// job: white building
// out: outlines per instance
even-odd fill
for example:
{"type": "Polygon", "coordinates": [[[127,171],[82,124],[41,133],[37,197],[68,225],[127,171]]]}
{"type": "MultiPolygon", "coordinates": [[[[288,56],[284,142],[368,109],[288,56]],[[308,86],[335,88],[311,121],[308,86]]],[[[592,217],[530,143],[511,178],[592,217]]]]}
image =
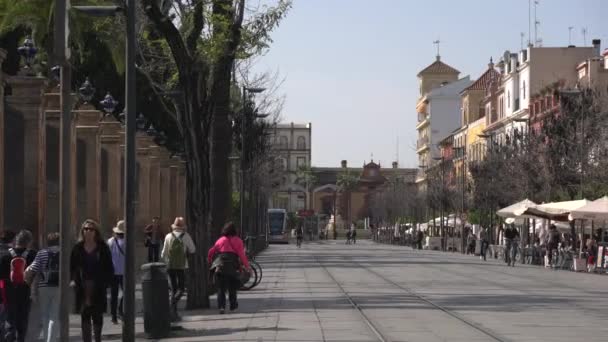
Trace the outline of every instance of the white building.
{"type": "Polygon", "coordinates": [[[284,208],[289,212],[294,212],[301,209],[307,209],[309,195],[304,185],[297,181],[297,170],[303,167],[310,167],[311,163],[311,131],[312,127],[311,123],[304,124],[288,123],[282,123],[276,125],[272,134],[273,150],[278,162],[277,164],[281,166],[284,172],[280,185],[271,198],[270,208],[284,208]]]}
{"type": "Polygon", "coordinates": [[[498,111],[497,120],[494,121],[492,117],[488,117],[488,124],[484,133],[491,135],[494,142],[500,144],[505,143],[507,138],[513,135],[515,131],[524,132],[529,113],[530,97],[538,93],[544,88],[558,82],[573,87],[578,81],[579,76],[576,67],[580,62],[593,57],[599,57],[599,40],[593,40],[597,46],[589,47],[537,47],[531,46],[517,53],[505,52],[501,61],[498,65],[502,75],[502,79],[498,94],[498,111]]]}
{"type": "Polygon", "coordinates": [[[434,163],[434,158],[439,157],[439,149],[437,145],[440,141],[461,126],[461,102],[460,93],[472,83],[469,76],[458,79],[459,71],[444,63],[437,56],[437,60],[418,74],[420,85],[420,96],[416,108],[418,119],[416,127],[418,132],[417,151],[420,170],[416,182],[420,188],[424,188],[426,179],[425,169],[434,163]]]}

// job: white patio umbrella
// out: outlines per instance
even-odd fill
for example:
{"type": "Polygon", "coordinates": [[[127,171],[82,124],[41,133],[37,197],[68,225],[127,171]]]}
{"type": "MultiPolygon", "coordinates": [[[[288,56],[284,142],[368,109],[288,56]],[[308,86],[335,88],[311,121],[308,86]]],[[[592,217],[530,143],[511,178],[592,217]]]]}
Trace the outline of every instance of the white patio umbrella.
{"type": "Polygon", "coordinates": [[[516,210],[514,212],[516,216],[533,218],[536,217],[559,221],[568,221],[568,217],[571,212],[591,203],[590,201],[583,199],[584,200],[567,201],[546,203],[516,210]]]}
{"type": "Polygon", "coordinates": [[[608,220],[608,196],[605,196],[577,209],[573,210],[570,214],[570,219],[578,219],[601,220],[608,220]]]}
{"type": "Polygon", "coordinates": [[[521,215],[516,214],[524,211],[530,207],[538,205],[529,199],[525,199],[521,201],[504,208],[497,211],[497,215],[501,217],[508,218],[515,218],[521,215]]]}

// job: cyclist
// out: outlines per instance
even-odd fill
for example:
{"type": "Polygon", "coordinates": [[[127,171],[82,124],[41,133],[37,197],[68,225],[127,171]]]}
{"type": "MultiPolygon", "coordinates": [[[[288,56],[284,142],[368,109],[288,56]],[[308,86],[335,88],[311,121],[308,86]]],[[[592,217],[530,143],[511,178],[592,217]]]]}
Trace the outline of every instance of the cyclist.
{"type": "Polygon", "coordinates": [[[303,237],[303,230],[301,226],[299,226],[296,230],[296,237],[297,247],[300,248],[302,243],[303,237]]]}
{"type": "Polygon", "coordinates": [[[508,266],[514,267],[515,265],[518,246],[520,236],[518,231],[513,225],[509,225],[504,233],[505,245],[505,258],[507,262],[508,266]]]}

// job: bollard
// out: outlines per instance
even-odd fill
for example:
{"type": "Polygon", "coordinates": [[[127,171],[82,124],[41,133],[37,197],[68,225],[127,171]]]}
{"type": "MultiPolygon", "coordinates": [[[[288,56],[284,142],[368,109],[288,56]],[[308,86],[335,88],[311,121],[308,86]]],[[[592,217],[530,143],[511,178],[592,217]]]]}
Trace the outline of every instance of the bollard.
{"type": "Polygon", "coordinates": [[[171,328],[170,323],[169,288],[167,279],[166,264],[157,262],[158,263],[148,263],[140,266],[143,273],[142,278],[143,306],[144,314],[144,332],[150,338],[154,339],[168,337],[171,328]]]}

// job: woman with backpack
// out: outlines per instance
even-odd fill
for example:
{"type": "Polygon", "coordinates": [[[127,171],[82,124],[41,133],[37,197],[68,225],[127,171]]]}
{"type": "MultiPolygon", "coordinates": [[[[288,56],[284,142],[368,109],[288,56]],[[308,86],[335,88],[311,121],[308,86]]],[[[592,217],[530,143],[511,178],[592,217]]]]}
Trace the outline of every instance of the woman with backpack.
{"type": "Polygon", "coordinates": [[[239,276],[240,269],[242,264],[245,272],[250,272],[250,266],[245,251],[243,242],[237,234],[237,230],[232,222],[228,222],[222,229],[221,236],[215,243],[208,253],[208,261],[214,271],[214,277],[218,290],[217,300],[219,313],[224,315],[226,303],[226,291],[229,295],[230,311],[234,311],[238,308],[237,295],[237,291],[241,284],[239,276]]]}
{"type": "Polygon", "coordinates": [[[186,225],[183,217],[176,217],[172,227],[172,232],[166,235],[161,255],[161,259],[167,264],[167,271],[170,278],[172,293],[171,301],[173,320],[180,320],[177,311],[177,304],[185,292],[185,270],[188,268],[187,255],[195,253],[196,249],[193,241],[191,237],[186,231],[186,225]]]}
{"type": "Polygon", "coordinates": [[[82,338],[84,342],[92,342],[92,332],[96,342],[100,342],[103,324],[103,315],[106,310],[107,303],[107,290],[112,284],[114,277],[114,270],[111,253],[109,248],[101,236],[99,224],[91,219],[86,219],[82,225],[79,236],[79,240],[72,250],[70,261],[71,281],[70,285],[75,289],[76,297],[76,309],[81,315],[82,338]]]}

